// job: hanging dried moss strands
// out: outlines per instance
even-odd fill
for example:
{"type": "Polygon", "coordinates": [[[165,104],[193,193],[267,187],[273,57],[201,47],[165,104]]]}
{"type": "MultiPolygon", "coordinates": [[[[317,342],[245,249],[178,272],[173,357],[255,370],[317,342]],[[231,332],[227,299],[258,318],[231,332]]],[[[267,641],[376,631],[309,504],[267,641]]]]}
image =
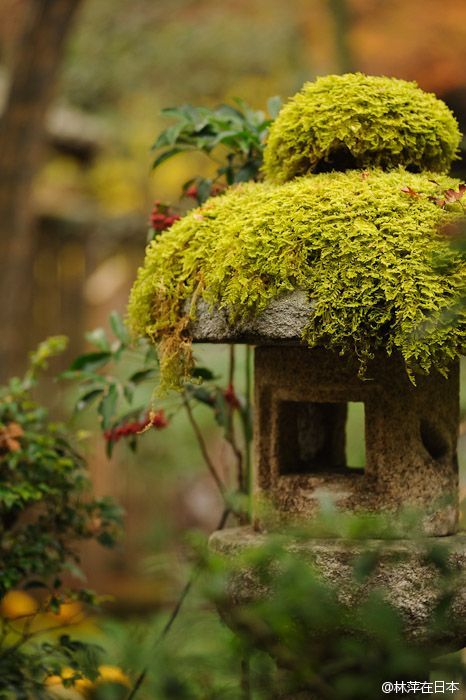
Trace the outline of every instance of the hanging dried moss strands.
{"type": "Polygon", "coordinates": [[[435,202],[447,188],[458,189],[459,182],[444,176],[412,173],[399,169],[386,173],[381,170],[337,172],[298,178],[284,185],[252,183],[236,187],[191,212],[147,248],[146,259],[131,293],[128,317],[135,333],[148,335],[168,349],[162,359],[166,386],[177,385],[189,368],[190,350],[186,335],[186,302],[196,293],[209,303],[228,310],[232,319],[252,317],[264,309],[273,297],[297,288],[309,291],[315,307],[304,335],[310,346],[321,345],[357,354],[362,363],[377,349],[401,352],[409,371],[428,371],[434,366],[445,372],[451,359],[461,353],[466,340],[466,314],[461,308],[454,313],[455,303],[466,287],[466,269],[459,255],[449,248],[439,230],[445,224],[462,216],[461,202],[442,208],[435,202]]]}
{"type": "Polygon", "coordinates": [[[266,152],[264,168],[267,178],[276,182],[284,182],[305,174],[358,168],[379,167],[386,169],[402,166],[414,172],[426,171],[447,172],[457,152],[461,136],[456,120],[446,105],[432,94],[424,92],[414,83],[392,78],[368,76],[358,73],[326,76],[306,84],[282,109],[270,130],[266,152]]]}

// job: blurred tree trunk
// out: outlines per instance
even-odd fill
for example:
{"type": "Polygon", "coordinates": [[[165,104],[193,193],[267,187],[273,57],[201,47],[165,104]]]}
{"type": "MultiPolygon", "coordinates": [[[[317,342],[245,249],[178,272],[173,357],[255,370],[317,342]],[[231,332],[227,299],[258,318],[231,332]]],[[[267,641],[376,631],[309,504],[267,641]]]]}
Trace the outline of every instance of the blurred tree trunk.
{"type": "Polygon", "coordinates": [[[6,375],[21,370],[25,360],[24,353],[30,315],[33,268],[33,226],[32,189],[34,178],[42,162],[45,116],[53,96],[58,73],[62,60],[65,41],[80,0],[28,0],[11,67],[9,92],[0,122],[0,379],[5,379],[6,375]]]}

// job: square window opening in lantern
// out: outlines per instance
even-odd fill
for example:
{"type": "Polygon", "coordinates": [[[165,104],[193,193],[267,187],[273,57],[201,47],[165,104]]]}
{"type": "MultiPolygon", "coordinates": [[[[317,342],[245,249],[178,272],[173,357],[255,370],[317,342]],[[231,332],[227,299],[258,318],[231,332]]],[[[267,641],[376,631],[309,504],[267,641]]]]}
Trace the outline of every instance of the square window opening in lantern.
{"type": "Polygon", "coordinates": [[[364,472],[365,457],[364,403],[360,402],[337,402],[333,403],[314,402],[280,401],[278,405],[277,424],[277,451],[280,475],[332,473],[346,474],[350,472],[356,475],[364,472]]]}

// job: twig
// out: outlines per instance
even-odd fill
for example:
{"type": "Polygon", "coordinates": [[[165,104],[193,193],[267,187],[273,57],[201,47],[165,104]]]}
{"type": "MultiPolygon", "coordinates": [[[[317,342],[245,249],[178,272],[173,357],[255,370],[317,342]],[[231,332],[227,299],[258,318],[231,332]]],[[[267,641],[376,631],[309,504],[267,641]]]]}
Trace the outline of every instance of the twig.
{"type": "MultiPolygon", "coordinates": [[[[164,626],[160,634],[157,638],[154,644],[154,649],[160,644],[167,635],[172,627],[180,612],[184,602],[192,587],[199,573],[199,567],[196,567],[184,587],[167,622],[164,626]]],[[[143,683],[147,675],[148,668],[146,667],[139,675],[136,680],[126,699],[127,700],[132,700],[143,683]]],[[[225,508],[218,524],[215,530],[223,530],[230,512],[230,508],[225,508]]]]}
{"type": "Polygon", "coordinates": [[[229,385],[233,385],[234,381],[235,369],[235,347],[232,343],[229,347],[229,385]]]}
{"type": "Polygon", "coordinates": [[[183,403],[186,409],[189,420],[198,441],[199,446],[209,471],[211,474],[224,500],[225,500],[225,486],[220,478],[210,457],[201,431],[194,417],[189,401],[186,396],[186,394],[183,394],[183,403]]]}
{"type": "MultiPolygon", "coordinates": [[[[0,659],[16,651],[26,643],[35,638],[47,634],[47,633],[70,628],[80,619],[82,613],[77,613],[63,624],[53,625],[31,632],[26,632],[26,635],[22,630],[22,636],[17,642],[8,647],[0,655],[0,659]],[[72,621],[75,617],[77,618],[75,622],[72,621]]],[[[11,628],[15,633],[16,631],[12,625],[10,625],[11,628]]],[[[20,617],[26,617],[24,616],[20,616],[14,620],[16,621],[20,617]]],[[[33,621],[27,626],[30,627],[32,622],[33,621]]]]}

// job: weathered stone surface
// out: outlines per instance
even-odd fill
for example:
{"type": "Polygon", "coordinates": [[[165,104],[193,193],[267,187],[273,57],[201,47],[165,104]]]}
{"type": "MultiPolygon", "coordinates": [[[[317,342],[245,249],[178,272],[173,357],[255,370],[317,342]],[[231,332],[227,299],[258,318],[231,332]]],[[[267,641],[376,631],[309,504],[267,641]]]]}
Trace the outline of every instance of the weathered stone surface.
{"type": "Polygon", "coordinates": [[[229,323],[227,311],[212,310],[202,299],[198,301],[196,308],[196,321],[192,323],[190,329],[194,342],[223,343],[248,343],[256,345],[273,342],[278,343],[301,342],[301,334],[309,319],[312,309],[312,303],[305,291],[297,291],[280,296],[273,300],[265,310],[254,319],[247,322],[241,322],[234,324],[229,323]]]}
{"type": "Polygon", "coordinates": [[[408,505],[423,511],[425,534],[444,535],[455,533],[457,524],[458,494],[457,436],[459,413],[459,372],[457,364],[453,365],[447,380],[437,372],[418,377],[416,387],[410,382],[401,358],[382,354],[368,365],[365,379],[359,379],[357,362],[346,360],[329,351],[300,347],[257,347],[255,353],[255,441],[256,491],[265,496],[285,518],[310,518],[318,512],[322,497],[330,497],[341,509],[349,511],[395,512],[408,505]],[[365,411],[366,464],[364,470],[349,469],[346,464],[344,450],[344,409],[348,401],[364,402],[365,411]]]}
{"type": "MultiPolygon", "coordinates": [[[[448,548],[450,565],[455,573],[455,584],[449,611],[450,625],[434,632],[428,623],[442,594],[442,576],[436,568],[425,561],[424,554],[429,547],[434,546],[439,542],[438,538],[427,538],[423,540],[373,540],[353,541],[314,539],[294,543],[289,547],[301,559],[314,565],[323,578],[336,587],[341,603],[350,606],[360,603],[369,592],[376,589],[382,590],[385,598],[400,614],[403,621],[405,634],[409,640],[442,649],[458,649],[466,646],[466,534],[442,538],[441,544],[448,548]],[[356,556],[371,550],[378,553],[378,564],[362,586],[355,586],[353,564],[356,556]]],[[[210,549],[230,558],[239,554],[250,548],[259,547],[265,543],[267,535],[255,532],[250,526],[215,532],[210,539],[210,549]]],[[[240,568],[229,585],[229,604],[223,612],[227,621],[232,620],[231,612],[236,606],[260,599],[260,595],[267,595],[250,570],[240,568]]]]}
{"type": "MultiPolygon", "coordinates": [[[[274,525],[311,520],[320,510],[322,500],[332,499],[339,509],[350,512],[390,513],[394,515],[408,506],[422,512],[425,540],[417,542],[409,539],[353,542],[312,538],[291,544],[298,556],[313,565],[327,581],[335,586],[342,603],[350,608],[375,589],[383,591],[386,600],[400,613],[406,638],[437,652],[462,648],[466,645],[466,535],[456,535],[458,516],[458,484],[457,439],[459,416],[459,366],[454,362],[446,379],[436,371],[416,378],[416,387],[409,380],[402,358],[381,353],[369,363],[364,379],[359,378],[357,358],[342,358],[338,354],[321,348],[311,349],[300,340],[313,308],[305,293],[297,292],[277,299],[255,321],[231,326],[225,314],[210,312],[204,303],[199,303],[197,321],[191,329],[197,342],[250,343],[255,345],[255,395],[254,418],[255,490],[258,502],[265,500],[272,504],[274,525]],[[440,542],[450,548],[449,561],[455,573],[454,590],[447,610],[451,623],[434,631],[430,621],[443,592],[441,572],[424,559],[425,548],[440,542]],[[346,460],[346,421],[348,401],[364,403],[366,458],[364,470],[349,469],[346,460]],[[378,550],[377,564],[362,586],[354,585],[354,558],[369,549],[378,550]]],[[[232,629],[238,622],[235,612],[242,604],[259,599],[269,593],[250,569],[243,566],[230,578],[227,599],[218,609],[232,629]]],[[[209,547],[229,558],[265,542],[267,536],[248,528],[236,528],[212,534],[209,547]]],[[[312,700],[317,697],[310,689],[290,694],[277,688],[276,698],[291,700],[312,700]]],[[[321,644],[324,630],[314,629],[316,642],[321,644]]],[[[254,515],[260,526],[267,523],[260,511],[254,515]]],[[[261,637],[254,642],[274,655],[261,637]]]]}

